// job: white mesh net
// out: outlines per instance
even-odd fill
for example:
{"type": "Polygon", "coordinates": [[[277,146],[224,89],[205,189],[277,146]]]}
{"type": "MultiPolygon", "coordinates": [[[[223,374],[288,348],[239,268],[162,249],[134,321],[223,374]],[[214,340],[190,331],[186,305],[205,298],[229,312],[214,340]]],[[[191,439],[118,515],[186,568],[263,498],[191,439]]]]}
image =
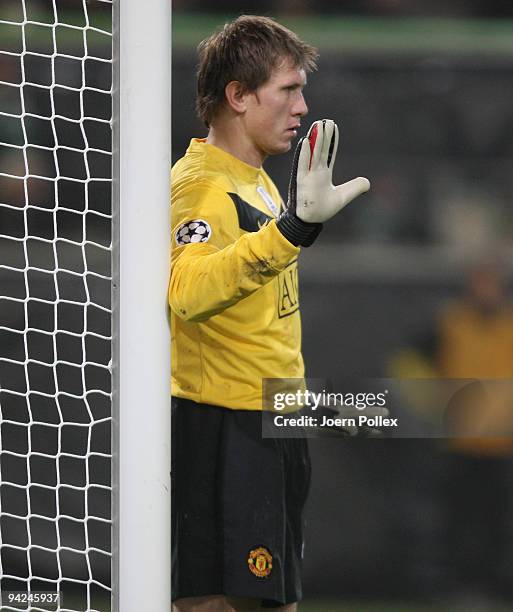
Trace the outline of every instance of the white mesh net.
{"type": "MultiPolygon", "coordinates": [[[[59,610],[109,610],[111,550],[111,365],[111,216],[112,0],[2,0],[0,7],[0,396],[1,418],[1,545],[0,568],[3,590],[64,592],[59,610]]],[[[3,609],[50,609],[33,603],[10,607],[4,600],[3,609]]]]}

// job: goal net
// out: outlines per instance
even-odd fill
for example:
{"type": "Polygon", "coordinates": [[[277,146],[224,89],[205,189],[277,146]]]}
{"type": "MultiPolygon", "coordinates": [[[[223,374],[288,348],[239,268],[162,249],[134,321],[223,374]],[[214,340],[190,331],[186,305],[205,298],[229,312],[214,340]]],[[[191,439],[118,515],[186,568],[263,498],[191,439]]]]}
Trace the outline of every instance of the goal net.
{"type": "Polygon", "coordinates": [[[5,2],[0,9],[0,389],[2,428],[2,541],[2,591],[71,591],[84,609],[94,609],[99,595],[103,600],[110,587],[111,473],[110,465],[111,391],[110,364],[111,345],[111,95],[112,83],[111,2],[77,3],[26,2],[5,2]]]}
{"type": "MultiPolygon", "coordinates": [[[[113,210],[113,1],[105,0],[2,0],[0,7],[0,305],[1,533],[0,572],[3,592],[61,591],[63,596],[58,610],[111,610],[112,573],[119,572],[113,564],[113,549],[123,550],[123,543],[115,544],[115,520],[124,510],[116,510],[112,493],[118,479],[112,465],[122,465],[124,456],[111,445],[112,426],[117,422],[112,399],[121,393],[112,384],[113,335],[112,330],[113,210]]],[[[2,609],[50,609],[34,602],[10,604],[4,597],[2,609]]],[[[135,530],[141,518],[130,518],[135,530]]]]}

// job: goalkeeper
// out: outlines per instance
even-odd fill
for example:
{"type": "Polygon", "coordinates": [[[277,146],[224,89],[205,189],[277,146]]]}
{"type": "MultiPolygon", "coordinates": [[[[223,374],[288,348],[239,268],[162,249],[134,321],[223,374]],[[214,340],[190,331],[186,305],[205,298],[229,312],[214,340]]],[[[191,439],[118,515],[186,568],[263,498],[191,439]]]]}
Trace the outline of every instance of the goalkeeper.
{"type": "Polygon", "coordinates": [[[303,545],[303,510],[309,487],[310,463],[305,439],[261,439],[262,378],[303,378],[297,269],[300,246],[311,246],[328,220],[370,185],[363,177],[334,188],[331,178],[338,144],[338,127],[330,120],[315,122],[296,150],[286,206],[262,165],[267,156],[287,153],[308,110],[303,94],[307,73],[315,68],[317,50],[268,17],[241,16],[200,44],[196,110],[208,129],[207,139],[193,139],[185,155],[172,169],[172,269],[169,290],[172,329],[173,489],[172,589],[175,611],[242,610],[270,607],[292,612],[301,598],[301,569],[303,545]]]}

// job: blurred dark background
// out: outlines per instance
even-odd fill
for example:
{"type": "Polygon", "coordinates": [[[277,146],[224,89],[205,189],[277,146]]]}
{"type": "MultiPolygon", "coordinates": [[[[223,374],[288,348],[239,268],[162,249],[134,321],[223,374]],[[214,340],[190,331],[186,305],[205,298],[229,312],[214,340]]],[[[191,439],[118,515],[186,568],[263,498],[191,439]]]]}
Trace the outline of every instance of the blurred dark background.
{"type": "MultiPolygon", "coordinates": [[[[479,322],[479,348],[459,353],[496,354],[495,345],[513,338],[510,324],[511,244],[513,221],[513,179],[511,149],[513,126],[513,6],[510,2],[371,0],[340,2],[297,0],[271,2],[177,1],[173,2],[173,161],[183,154],[190,138],[206,135],[194,114],[195,46],[228,18],[244,12],[273,15],[320,49],[319,71],[311,75],[304,93],[311,112],[302,127],[319,117],[335,118],[342,132],[335,176],[337,183],[361,174],[371,179],[372,189],[326,226],[319,242],[302,254],[301,293],[305,360],[310,377],[453,376],[440,366],[441,346],[452,341],[443,323],[447,306],[459,305],[479,322]],[[484,262],[502,273],[493,309],[469,291],[469,272],[484,262]]],[[[87,54],[83,37],[71,28],[56,27],[56,50],[51,31],[56,19],[52,1],[3,0],[0,13],[0,87],[0,327],[0,402],[2,421],[2,572],[22,576],[31,572],[51,580],[64,568],[64,586],[79,593],[82,602],[98,597],[95,609],[109,609],[105,599],[110,581],[110,372],[110,81],[110,37],[89,30],[87,54]],[[73,551],[47,552],[56,549],[57,535],[73,551]],[[27,557],[28,538],[29,528],[36,546],[27,557]],[[28,330],[26,345],[14,332],[28,330]],[[57,494],[49,490],[61,478],[57,494]],[[23,488],[30,485],[30,505],[23,488]]],[[[311,440],[314,475],[309,507],[305,571],[306,610],[366,609],[365,601],[376,601],[374,609],[511,609],[513,561],[511,450],[504,446],[455,448],[428,440],[322,440],[311,440]]],[[[95,28],[110,30],[110,3],[61,1],[55,3],[58,24],[86,25],[84,5],[95,28]]],[[[513,361],[505,350],[501,363],[478,362],[461,370],[469,377],[513,377],[513,361]]],[[[269,160],[266,167],[285,196],[292,154],[269,160]]]]}
{"type": "Polygon", "coordinates": [[[303,14],[326,15],[359,15],[371,17],[379,16],[392,17],[414,16],[427,17],[431,16],[444,17],[487,17],[494,18],[506,16],[513,16],[513,8],[510,3],[503,0],[348,0],[341,1],[317,0],[263,0],[256,5],[252,0],[244,0],[240,2],[233,0],[220,0],[213,5],[207,0],[174,0],[173,6],[174,14],[178,15],[183,12],[194,12],[230,14],[241,14],[246,11],[257,14],[292,15],[303,14]]]}

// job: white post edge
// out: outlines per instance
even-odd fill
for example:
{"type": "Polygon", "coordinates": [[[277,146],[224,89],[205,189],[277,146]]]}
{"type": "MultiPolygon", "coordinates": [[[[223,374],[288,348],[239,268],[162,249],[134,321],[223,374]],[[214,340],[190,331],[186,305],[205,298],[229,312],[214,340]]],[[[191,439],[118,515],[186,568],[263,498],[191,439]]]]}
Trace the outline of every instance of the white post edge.
{"type": "Polygon", "coordinates": [[[170,347],[166,291],[169,272],[170,223],[169,188],[171,143],[171,3],[166,0],[114,0],[113,125],[113,483],[113,520],[112,609],[124,612],[138,612],[146,610],[170,611],[171,592],[170,411],[170,347]]]}

